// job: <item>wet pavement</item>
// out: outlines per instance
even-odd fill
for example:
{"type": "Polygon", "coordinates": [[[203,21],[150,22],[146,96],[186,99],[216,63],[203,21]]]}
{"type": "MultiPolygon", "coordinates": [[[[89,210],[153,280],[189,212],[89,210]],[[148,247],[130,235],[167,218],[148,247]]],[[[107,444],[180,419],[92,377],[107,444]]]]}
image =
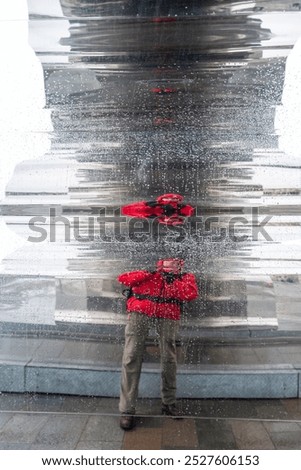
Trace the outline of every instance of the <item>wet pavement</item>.
{"type": "Polygon", "coordinates": [[[122,431],[119,427],[118,400],[92,397],[77,397],[34,394],[1,394],[0,399],[0,449],[36,449],[71,450],[75,449],[90,450],[104,449],[141,450],[175,449],[264,450],[282,449],[286,450],[301,449],[301,409],[300,400],[185,400],[179,401],[186,416],[181,421],[160,416],[160,402],[156,400],[146,400],[139,402],[136,428],[128,432],[122,431]]]}

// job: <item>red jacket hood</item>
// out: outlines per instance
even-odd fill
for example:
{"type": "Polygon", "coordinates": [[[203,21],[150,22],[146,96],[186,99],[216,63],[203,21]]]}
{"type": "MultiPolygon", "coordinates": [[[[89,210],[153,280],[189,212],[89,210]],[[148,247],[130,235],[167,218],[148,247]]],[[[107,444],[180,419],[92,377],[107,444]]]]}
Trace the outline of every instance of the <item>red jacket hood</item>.
{"type": "Polygon", "coordinates": [[[159,204],[166,204],[177,203],[181,203],[183,200],[183,196],[179,194],[172,193],[169,193],[158,196],[156,199],[159,204]]]}

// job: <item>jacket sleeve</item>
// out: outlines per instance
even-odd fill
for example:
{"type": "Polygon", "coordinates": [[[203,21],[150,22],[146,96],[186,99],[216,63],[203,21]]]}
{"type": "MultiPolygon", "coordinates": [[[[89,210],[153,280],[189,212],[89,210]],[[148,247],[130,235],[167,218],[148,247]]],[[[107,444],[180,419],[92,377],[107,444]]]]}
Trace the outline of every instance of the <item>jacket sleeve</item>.
{"type": "Polygon", "coordinates": [[[198,297],[198,289],[195,277],[193,274],[189,273],[183,275],[181,279],[174,280],[173,287],[175,290],[175,297],[183,301],[190,301],[198,297]]]}
{"type": "Polygon", "coordinates": [[[148,205],[145,201],[140,201],[142,202],[138,202],[123,206],[121,209],[121,214],[123,215],[140,218],[152,216],[154,212],[154,208],[148,205]]]}
{"type": "Polygon", "coordinates": [[[195,210],[196,209],[189,205],[185,205],[181,207],[179,211],[179,214],[185,216],[190,216],[194,215],[195,210]]]}
{"type": "Polygon", "coordinates": [[[129,287],[133,287],[148,279],[153,274],[147,271],[133,271],[131,272],[127,272],[122,274],[118,276],[117,280],[121,283],[129,287]]]}

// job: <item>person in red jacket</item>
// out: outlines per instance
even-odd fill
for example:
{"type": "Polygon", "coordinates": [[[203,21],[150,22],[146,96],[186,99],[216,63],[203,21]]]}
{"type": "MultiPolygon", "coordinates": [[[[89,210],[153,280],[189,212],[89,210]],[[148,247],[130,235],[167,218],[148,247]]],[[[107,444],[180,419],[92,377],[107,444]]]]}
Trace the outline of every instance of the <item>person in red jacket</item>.
{"type": "Polygon", "coordinates": [[[194,215],[194,209],[192,206],[182,203],[183,199],[183,196],[171,193],[169,194],[164,194],[157,197],[155,201],[142,201],[127,205],[122,207],[121,210],[122,215],[124,215],[139,218],[157,218],[159,223],[167,225],[180,225],[184,223],[185,218],[194,215]]]}
{"type": "Polygon", "coordinates": [[[154,326],[159,336],[161,357],[162,377],[161,395],[162,399],[162,413],[176,417],[180,415],[176,405],[176,338],[181,312],[182,302],[194,300],[199,295],[195,277],[192,273],[181,272],[184,264],[183,259],[170,258],[157,261],[157,268],[154,272],[143,270],[123,273],[118,277],[118,281],[126,286],[128,319],[125,331],[125,344],[122,362],[121,390],[119,408],[121,413],[120,422],[121,429],[128,430],[135,426],[135,407],[138,394],[138,388],[145,344],[150,327],[154,326]]]}

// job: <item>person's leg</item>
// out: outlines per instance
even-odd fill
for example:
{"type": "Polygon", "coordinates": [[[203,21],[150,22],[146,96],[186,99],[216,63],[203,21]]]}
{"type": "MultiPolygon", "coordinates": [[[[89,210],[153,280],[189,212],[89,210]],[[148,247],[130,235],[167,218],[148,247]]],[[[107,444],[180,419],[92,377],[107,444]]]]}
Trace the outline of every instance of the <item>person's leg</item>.
{"type": "Polygon", "coordinates": [[[125,330],[125,344],[122,362],[121,389],[119,407],[120,413],[125,413],[130,415],[135,413],[135,408],[137,399],[139,382],[146,338],[147,338],[149,327],[149,319],[146,315],[133,312],[129,314],[129,318],[125,330]]]}
{"type": "Polygon", "coordinates": [[[175,403],[176,399],[176,377],[177,367],[176,344],[176,336],[178,331],[179,323],[178,321],[161,318],[158,319],[157,328],[159,334],[161,358],[161,378],[162,376],[161,389],[162,403],[165,405],[171,405],[175,403]]]}

